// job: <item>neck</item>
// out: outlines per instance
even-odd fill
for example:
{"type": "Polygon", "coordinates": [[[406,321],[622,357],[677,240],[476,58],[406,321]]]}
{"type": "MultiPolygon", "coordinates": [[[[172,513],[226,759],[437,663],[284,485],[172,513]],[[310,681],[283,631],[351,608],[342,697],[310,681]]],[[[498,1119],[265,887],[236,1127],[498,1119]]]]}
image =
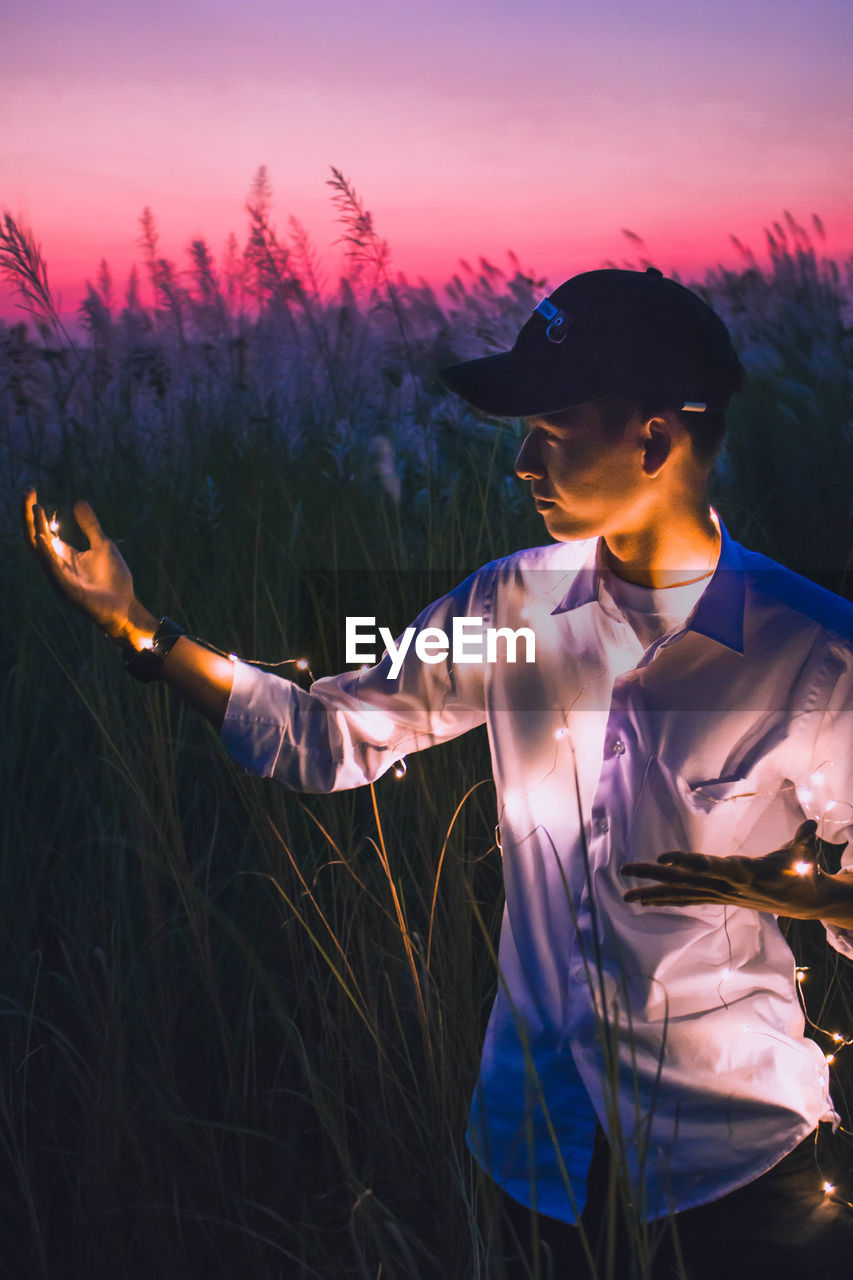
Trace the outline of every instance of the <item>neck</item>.
{"type": "Polygon", "coordinates": [[[674,511],[646,526],[630,532],[604,535],[606,559],[611,571],[624,580],[652,589],[673,587],[695,581],[713,573],[719,553],[720,533],[706,502],[690,510],[674,511]]]}

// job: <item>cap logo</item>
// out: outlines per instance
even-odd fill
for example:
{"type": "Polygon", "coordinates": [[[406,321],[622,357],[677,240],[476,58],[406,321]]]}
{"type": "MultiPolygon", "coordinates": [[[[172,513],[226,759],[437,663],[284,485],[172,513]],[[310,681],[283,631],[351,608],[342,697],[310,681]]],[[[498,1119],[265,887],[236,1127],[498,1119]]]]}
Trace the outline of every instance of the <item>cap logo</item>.
{"type": "Polygon", "coordinates": [[[558,344],[563,342],[567,336],[570,318],[564,311],[553,304],[546,297],[535,309],[534,314],[540,314],[547,321],[546,330],[546,337],[553,343],[558,344]]]}

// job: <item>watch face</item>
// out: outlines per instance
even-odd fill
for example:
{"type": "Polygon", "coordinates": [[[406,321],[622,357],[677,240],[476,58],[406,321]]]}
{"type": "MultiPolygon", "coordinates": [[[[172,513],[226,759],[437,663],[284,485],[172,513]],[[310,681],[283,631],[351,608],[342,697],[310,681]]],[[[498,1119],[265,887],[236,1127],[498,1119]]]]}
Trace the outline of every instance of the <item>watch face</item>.
{"type": "Polygon", "coordinates": [[[176,622],[163,616],[152,638],[139,649],[127,648],[123,651],[122,659],[126,670],[135,678],[143,682],[150,682],[158,678],[162,664],[176,642],[185,632],[176,622]]]}

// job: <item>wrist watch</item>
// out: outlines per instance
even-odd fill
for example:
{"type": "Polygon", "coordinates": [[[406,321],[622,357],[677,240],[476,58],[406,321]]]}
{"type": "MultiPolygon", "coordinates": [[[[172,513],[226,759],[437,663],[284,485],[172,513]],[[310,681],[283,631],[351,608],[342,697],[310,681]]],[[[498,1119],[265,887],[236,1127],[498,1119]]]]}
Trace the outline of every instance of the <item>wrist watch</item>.
{"type": "Polygon", "coordinates": [[[160,621],[151,639],[143,642],[142,648],[129,647],[123,650],[122,659],[125,669],[136,679],[142,682],[150,682],[159,678],[163,663],[178,639],[187,633],[176,622],[164,616],[160,621]]]}

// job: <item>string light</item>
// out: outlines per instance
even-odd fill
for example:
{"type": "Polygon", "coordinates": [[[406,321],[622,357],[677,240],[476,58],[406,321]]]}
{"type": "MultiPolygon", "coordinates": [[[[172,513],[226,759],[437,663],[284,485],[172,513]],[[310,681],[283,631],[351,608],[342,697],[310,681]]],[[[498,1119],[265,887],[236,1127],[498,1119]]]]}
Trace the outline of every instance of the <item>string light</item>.
{"type": "Polygon", "coordinates": [[[393,772],[395,778],[401,779],[406,775],[407,767],[405,756],[399,759],[394,767],[393,772]]]}
{"type": "MultiPolygon", "coordinates": [[[[799,1000],[805,1019],[814,1030],[830,1039],[840,1050],[853,1044],[853,1040],[848,1039],[839,1031],[830,1032],[813,1021],[809,1015],[803,997],[801,986],[805,978],[809,966],[795,966],[795,973],[799,1000]]],[[[825,1180],[823,1184],[824,1194],[853,1209],[853,1203],[838,1198],[835,1184],[825,1180]]],[[[830,1067],[836,1062],[837,1053],[831,1051],[824,1054],[825,1064],[830,1067]]],[[[816,1155],[817,1167],[820,1171],[820,1162],[816,1155]]],[[[846,1132],[841,1125],[841,1132],[846,1132]]]]}
{"type": "MultiPolygon", "coordinates": [[[[307,671],[313,683],[314,678],[308,659],[304,657],[283,659],[276,662],[271,662],[266,660],[246,658],[232,652],[228,652],[219,648],[210,642],[200,637],[188,634],[187,638],[218,654],[234,663],[239,661],[245,664],[272,668],[276,668],[288,665],[295,665],[299,671],[307,671]]],[[[151,647],[146,645],[142,647],[151,647]]]]}
{"type": "Polygon", "coordinates": [[[59,532],[59,524],[56,512],[54,512],[53,516],[49,523],[48,527],[51,534],[51,544],[55,553],[62,556],[63,546],[61,539],[57,536],[59,532]]]}
{"type": "Polygon", "coordinates": [[[843,820],[836,817],[829,819],[829,814],[851,809],[850,805],[831,797],[824,799],[834,765],[833,760],[825,760],[800,782],[794,783],[797,799],[809,816],[818,820],[830,820],[834,826],[843,820]]]}
{"type": "MultiPolygon", "coordinates": [[[[807,815],[821,820],[840,807],[836,798],[826,798],[827,778],[833,767],[833,762],[828,760],[821,763],[809,776],[804,785],[796,787],[796,794],[807,815]]],[[[816,1023],[809,1015],[802,988],[809,966],[795,966],[795,974],[798,997],[806,1021],[814,1031],[830,1040],[835,1048],[823,1053],[827,1069],[835,1064],[839,1052],[853,1044],[853,1040],[846,1037],[839,1031],[830,1031],[816,1023]]],[[[793,863],[792,871],[799,875],[813,875],[819,869],[814,863],[803,860],[793,863]]],[[[835,1184],[828,1180],[823,1183],[824,1195],[853,1209],[853,1204],[838,1197],[835,1184]]],[[[831,825],[838,825],[838,818],[832,818],[831,825]]]]}

